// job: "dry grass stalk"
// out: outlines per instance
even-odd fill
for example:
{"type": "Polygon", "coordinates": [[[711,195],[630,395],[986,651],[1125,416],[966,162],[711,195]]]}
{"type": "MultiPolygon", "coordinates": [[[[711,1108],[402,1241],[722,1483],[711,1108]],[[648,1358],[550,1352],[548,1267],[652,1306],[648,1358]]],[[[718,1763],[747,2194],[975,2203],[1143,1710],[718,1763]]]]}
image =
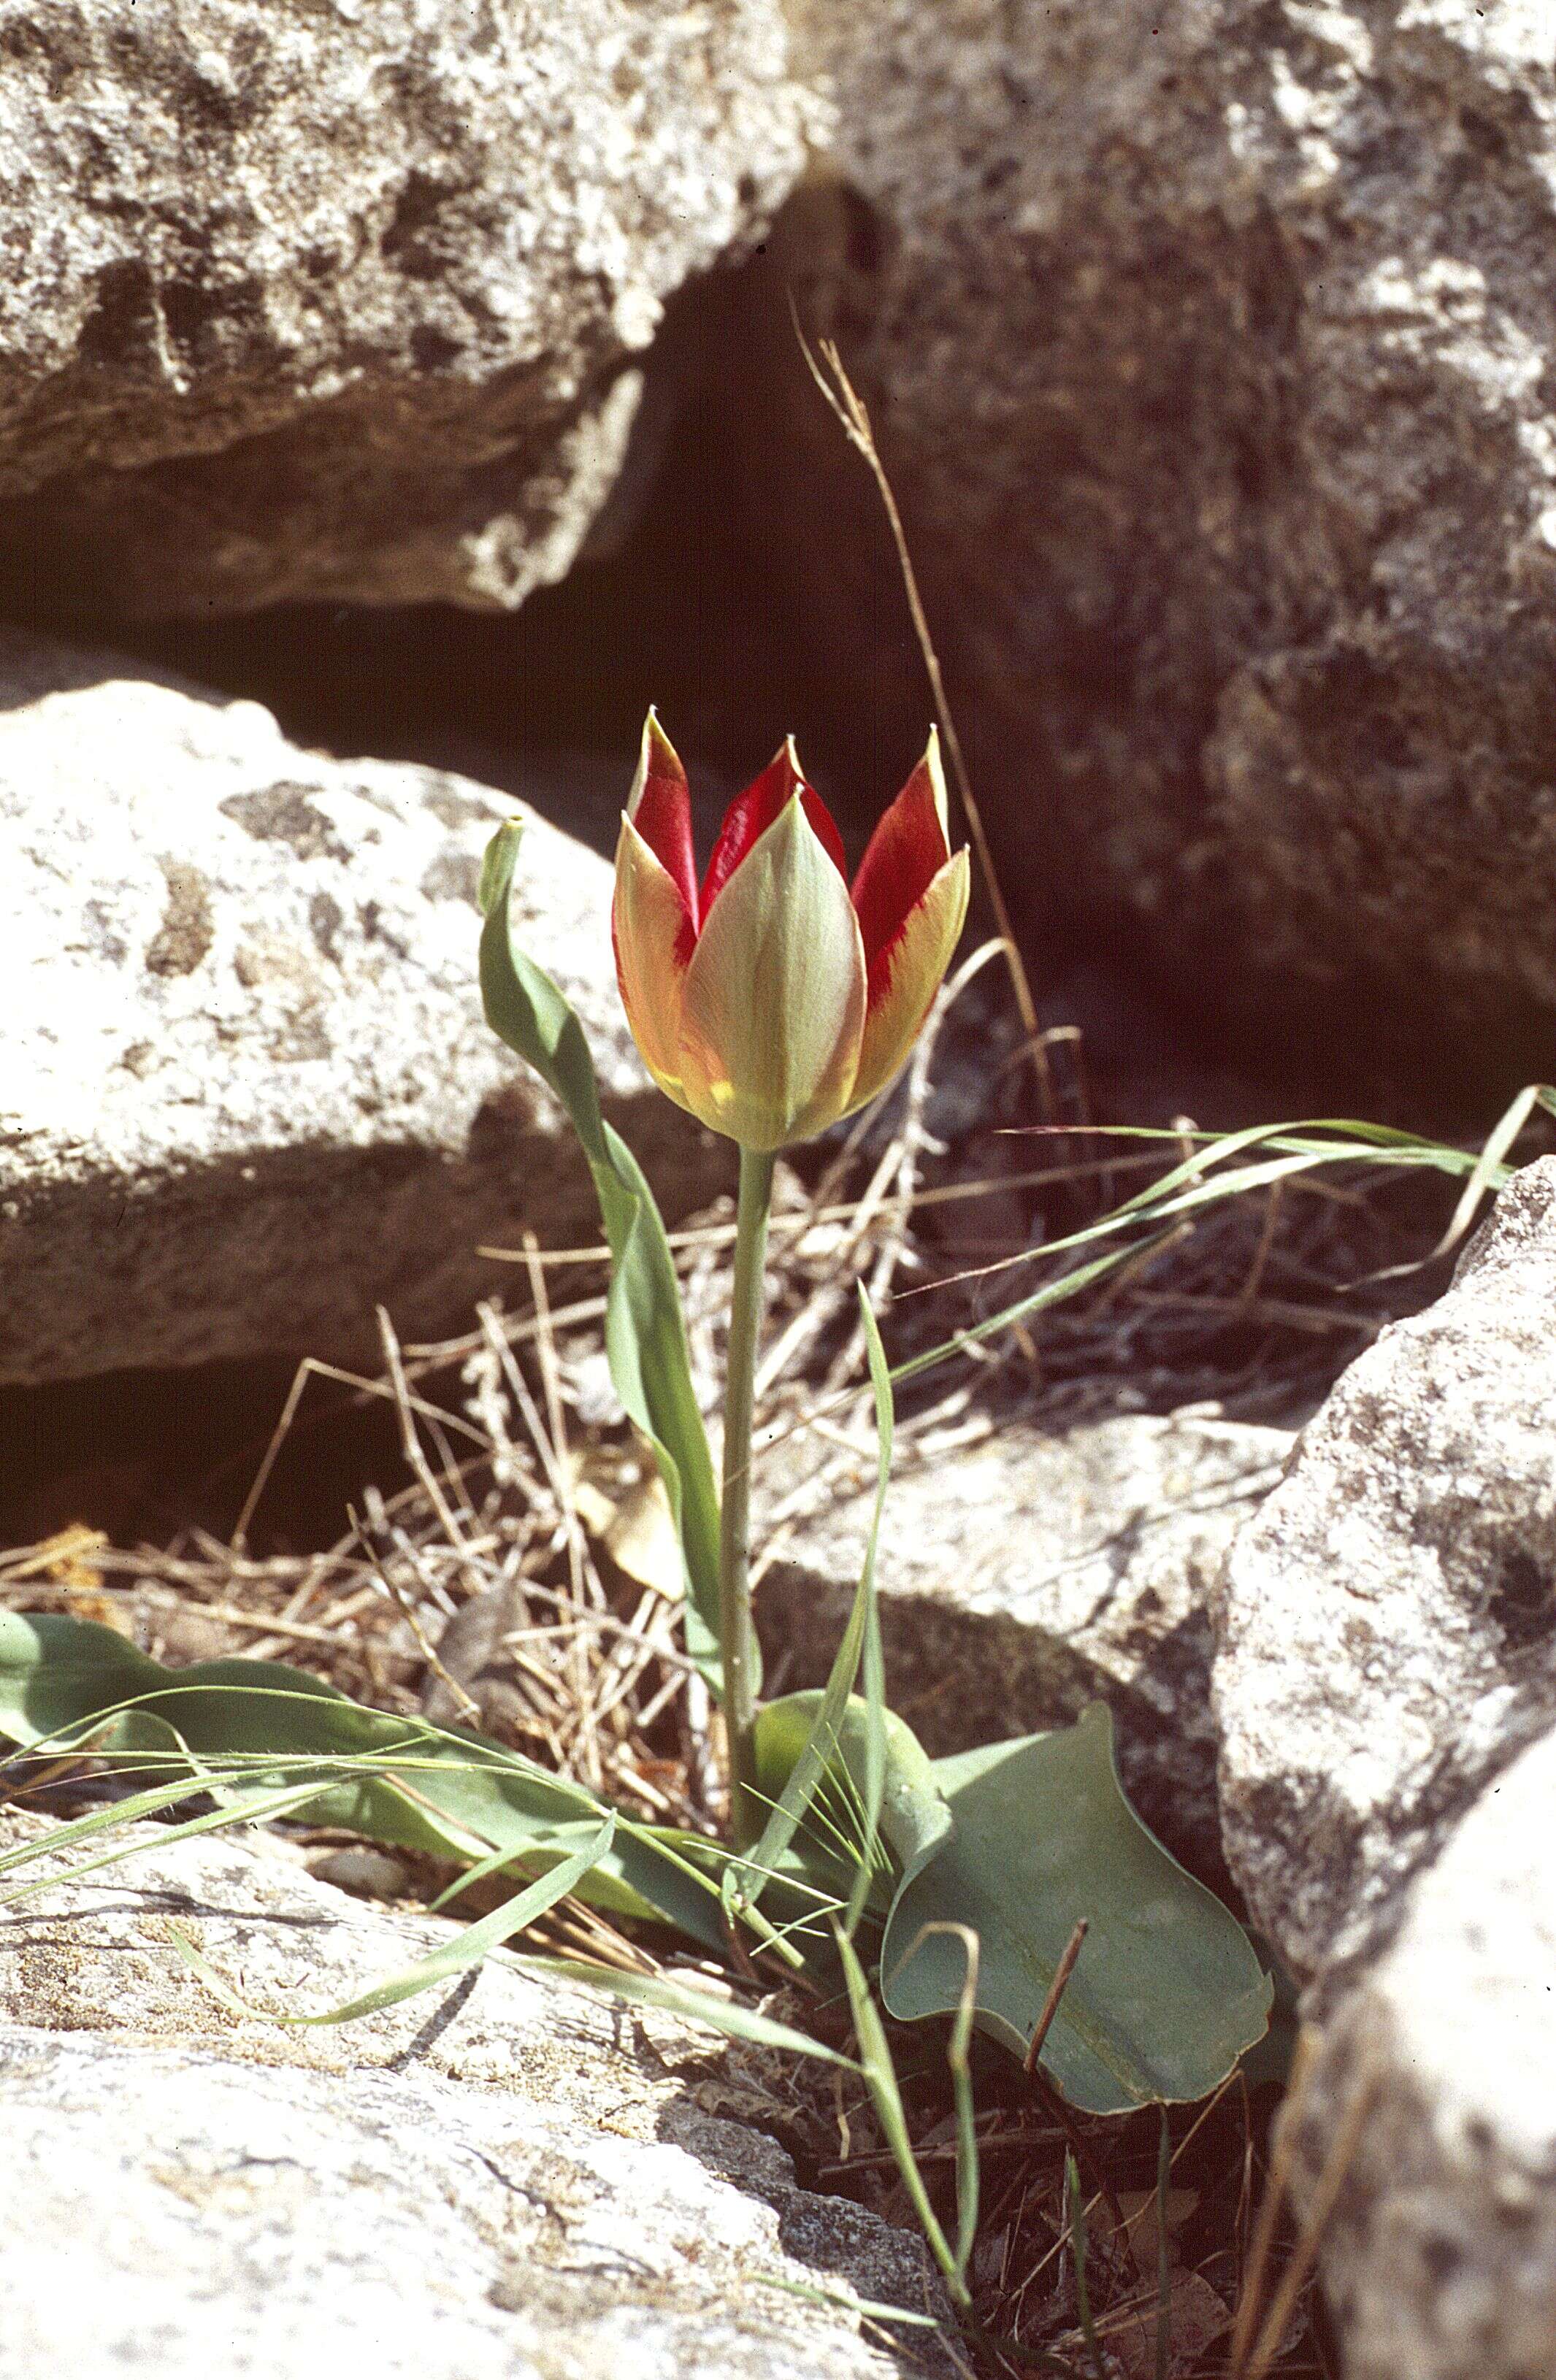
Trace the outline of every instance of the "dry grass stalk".
{"type": "Polygon", "coordinates": [[[820,340],[820,362],[794,311],[796,334],[815,383],[874,479],[890,529],[909,610],[958,792],[995,919],[1025,1038],[1039,1087],[1044,1121],[1056,1123],[1059,1111],[1048,1050],[1030,984],[946,695],[943,677],[895,494],[879,452],[867,406],[849,378],[834,341],[820,340]]]}

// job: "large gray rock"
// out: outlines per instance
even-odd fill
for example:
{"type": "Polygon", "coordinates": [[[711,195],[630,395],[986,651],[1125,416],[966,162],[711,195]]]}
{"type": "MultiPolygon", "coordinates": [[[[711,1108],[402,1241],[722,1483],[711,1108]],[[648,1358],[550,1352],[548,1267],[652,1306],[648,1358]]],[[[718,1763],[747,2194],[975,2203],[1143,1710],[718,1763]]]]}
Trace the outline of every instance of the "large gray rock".
{"type": "Polygon", "coordinates": [[[901,2367],[879,2325],[867,2344],[848,2300],[933,2307],[919,2243],[852,2205],[803,2193],[775,2142],[699,2105],[718,2095],[712,2036],[657,2015],[642,2022],[584,1990],[533,1981],[500,1961],[440,1992],[343,2028],[299,2032],[230,2014],[188,1970],[173,1941],[180,1928],[234,1988],[261,2008],[301,2013],[334,2003],[446,1939],[446,1925],[361,1909],[274,1849],[229,1840],[168,1845],[144,1827],[129,1864],[53,1889],[3,1921],[0,2053],[7,2115],[0,2221],[0,2376],[19,2380],[48,2363],[82,2380],[146,2369],[186,2380],[219,2368],[259,2380],[303,2380],[330,2368],[439,2380],[587,2380],[626,2370],[650,2380],[885,2380],[901,2367]]]}
{"type": "MultiPolygon", "coordinates": [[[[1052,1434],[1009,1420],[979,1442],[924,1451],[904,1446],[889,1489],[877,1560],[890,1698],[935,1754],[1064,1723],[1099,1697],[1113,1709],[1123,1777],[1148,1822],[1202,1871],[1219,1866],[1214,1734],[1209,1711],[1210,1595],[1231,1538],[1274,1485],[1292,1439],[1286,1431],[1189,1415],[1119,1417],[1052,1434]]],[[[785,1528],[756,1600],[761,1636],[785,1687],[823,1682],[861,1572],[874,1494],[873,1463],[836,1453],[818,1471],[817,1444],[807,1433],[778,1441],[753,1475],[758,1525],[785,1528]]]]}
{"type": "Polygon", "coordinates": [[[1387,1952],[1329,2015],[1321,2057],[1297,2131],[1299,2187],[1311,2196],[1326,2156],[1352,2145],[1348,2179],[1325,2240],[1325,2290],[1343,2340],[1345,2380],[1519,2380],[1556,2371],[1556,1736],[1548,1735],[1522,1753],[1489,1788],[1406,1897],[1402,1925],[1387,1952]]]}
{"type": "MultiPolygon", "coordinates": [[[[373,1352],[375,1302],[413,1339],[467,1327],[472,1298],[504,1277],[475,1254],[480,1243],[514,1245],[526,1224],[555,1245],[598,1234],[598,1208],[570,1127],[553,1101],[484,1026],[476,982],[478,869],[485,840],[514,802],[437,771],[371,762],[334,763],[288,744],[269,714],[115,662],[0,636],[0,1003],[7,1055],[0,1087],[0,1381],[24,1382],[284,1350],[355,1359],[373,1352]]],[[[610,948],[608,866],[535,818],[528,831],[516,903],[531,952],[568,990],[590,1035],[606,1095],[673,1212],[723,1184],[726,1145],[697,1134],[646,1082],[619,1007],[610,948]]]]}
{"type": "Polygon", "coordinates": [[[1498,1772],[1556,1717],[1556,1160],[1545,1159],[1517,1173],[1461,1262],[1451,1292],[1423,1314],[1392,1326],[1350,1366],[1301,1439],[1288,1475],[1233,1546],[1218,1610],[1213,1699],[1222,1739],[1220,1775],[1227,1855],[1258,1920],[1299,1977],[1358,1955],[1397,1920],[1402,1888],[1498,1772]]]}
{"type": "Polygon", "coordinates": [[[1551,258],[1556,234],[1556,28],[1541,0],[792,0],[800,63],[833,79],[837,190],[809,203],[763,301],[772,336],[749,374],[764,456],[804,442],[798,464],[757,483],[787,507],[800,483],[834,528],[802,545],[764,516],[761,551],[796,574],[827,666],[881,691],[901,674],[902,635],[870,486],[785,349],[781,282],[796,280],[814,325],[834,328],[869,398],[910,521],[952,683],[1013,888],[1077,899],[1193,995],[1309,1032],[1325,1000],[1354,1049],[1391,1030],[1442,1037],[1473,1019],[1505,1026],[1556,1007],[1556,422],[1551,258]]]}
{"type": "Polygon", "coordinates": [[[1298,2127],[1297,2198],[1312,2207],[1327,2168],[1349,2161],[1323,2247],[1324,2285],[1344,2343],[1346,2380],[1526,2380],[1556,2367],[1556,1863],[1551,1824],[1556,1769],[1556,1160],[1519,1172],[1461,1261],[1452,1290],[1428,1311],[1392,1328],[1350,1367],[1300,1439],[1287,1476],[1233,1546],[1216,1613],[1214,1686],[1226,1852],[1258,1920],[1302,1981],[1322,2050],[1298,2127]]]}
{"type": "Polygon", "coordinates": [[[69,609],[146,615],[239,609],[300,597],[510,606],[566,571],[617,480],[643,386],[636,367],[675,291],[759,233],[799,171],[816,106],[788,77],[777,0],[0,0],[0,525],[19,589],[43,585],[69,609]]]}

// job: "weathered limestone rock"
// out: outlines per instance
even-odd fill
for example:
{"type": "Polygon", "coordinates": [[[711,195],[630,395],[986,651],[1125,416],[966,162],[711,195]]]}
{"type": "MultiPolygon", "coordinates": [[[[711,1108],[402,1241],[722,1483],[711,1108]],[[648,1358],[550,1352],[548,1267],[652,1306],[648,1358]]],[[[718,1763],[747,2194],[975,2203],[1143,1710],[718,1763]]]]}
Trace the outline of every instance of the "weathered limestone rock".
{"type": "Polygon", "coordinates": [[[1323,2046],[1299,2129],[1298,2195],[1311,2204],[1329,2160],[1351,2160],[1323,2247],[1324,2283],[1344,2342],[1346,2380],[1526,2380],[1556,2367],[1556,1864],[1550,1816],[1556,1786],[1556,1160],[1543,1159],[1514,1176],[1436,1306],[1391,1329],[1350,1367],[1300,1439],[1286,1477],[1233,1546],[1217,1609],[1213,1703],[1222,1739],[1220,1775],[1228,1859],[1259,1922],[1300,1979],[1323,2046]]]}
{"type": "Polygon", "coordinates": [[[236,610],[304,597],[508,606],[566,572],[617,481],[644,384],[635,366],[679,286],[756,237],[799,172],[818,107],[789,77],[777,0],[0,0],[0,529],[18,591],[123,616],[236,610]]]}
{"type": "Polygon", "coordinates": [[[1556,26],[1541,0],[1179,0],[792,1],[800,65],[833,79],[837,191],[814,202],[773,266],[769,345],[751,356],[752,438],[766,456],[805,450],[750,492],[775,492],[755,541],[791,571],[828,667],[877,692],[897,678],[917,712],[873,492],[789,352],[782,283],[797,280],[812,324],[834,329],[869,399],[907,513],[985,805],[1016,888],[1079,902],[1197,1000],[1309,1034],[1327,1013],[1357,1046],[1477,1025],[1542,1039],[1556,1004],[1556,413],[1550,260],[1556,231],[1556,26]],[[801,542],[783,534],[799,485],[829,534],[801,542]]]}
{"type": "Polygon", "coordinates": [[[1406,1896],[1402,1925],[1386,1953],[1332,2011],[1299,2139],[1303,2187],[1308,2192],[1366,2091],[1348,2180],[1325,2240],[1325,2287],[1343,2339],[1346,2380],[1526,2380],[1556,2368],[1556,1736],[1547,1734],[1501,1771],[1406,1896]]]}
{"type": "MultiPolygon", "coordinates": [[[[467,1328],[472,1296],[500,1286],[501,1269],[476,1257],[479,1244],[516,1245],[526,1222],[554,1244],[599,1229],[588,1174],[562,1111],[483,1025],[476,975],[479,857],[510,799],[436,771],[364,761],[339,765],[290,746],[268,714],[120,662],[0,635],[0,1002],[6,1057],[0,1083],[0,1381],[25,1382],[285,1350],[357,1359],[374,1348],[377,1301],[410,1339],[467,1328]]],[[[619,1007],[610,948],[607,865],[535,819],[520,868],[529,948],[573,998],[592,1040],[605,1094],[673,1211],[723,1184],[726,1145],[697,1134],[646,1082],[619,1007]]]]}
{"type": "MultiPolygon", "coordinates": [[[[1210,1593],[1228,1544],[1278,1479],[1290,1433],[1199,1416],[1127,1416],[1049,1434],[1008,1421],[982,1440],[923,1457],[906,1445],[893,1470],[879,1549],[877,1572],[890,1697],[935,1754],[1064,1723],[1099,1697],[1112,1706],[1124,1779],[1147,1821],[1202,1871],[1218,1867],[1214,1734],[1209,1713],[1210,1593]]],[[[760,1537],[791,1521],[759,1591],[756,1609],[769,1659],[789,1687],[824,1682],[862,1567],[875,1487],[873,1462],[834,1456],[817,1478],[817,1442],[803,1433],[779,1441],[753,1475],[760,1537]]]]}
{"type": "Polygon", "coordinates": [[[1517,1173],[1461,1262],[1452,1290],[1425,1313],[1392,1326],[1351,1366],[1300,1440],[1287,1477],[1234,1544],[1218,1611],[1213,1703],[1222,1736],[1221,1787],[1227,1855],[1258,1921],[1302,1978],[1355,1955],[1397,1919],[1403,1886],[1519,1749],[1556,1720],[1556,1635],[1550,1620],[1556,1574],[1556,1160],[1545,1159],[1517,1173]]]}
{"type": "Polygon", "coordinates": [[[298,2013],[326,2007],[414,1960],[448,1932],[441,1923],[362,1910],[274,1850],[230,1839],[167,1845],[145,1827],[130,1864],[51,1891],[5,1917],[0,1982],[0,2063],[7,2110],[0,2266],[9,2313],[0,2331],[0,2376],[20,2380],[47,2362],[89,2380],[154,2366],[174,2380],[221,2369],[276,2380],[370,2367],[401,2380],[581,2380],[627,2370],[649,2380],[882,2380],[902,2368],[879,2325],[864,2339],[849,2296],[922,2310],[934,2304],[919,2244],[854,2205],[802,2192],[775,2142],[698,2106],[713,2037],[656,2015],[640,2022],[584,1990],[533,1981],[498,1960],[448,1989],[339,2029],[300,2032],[230,2015],[188,1971],[173,1944],[177,1926],[249,2002],[298,2013]]]}

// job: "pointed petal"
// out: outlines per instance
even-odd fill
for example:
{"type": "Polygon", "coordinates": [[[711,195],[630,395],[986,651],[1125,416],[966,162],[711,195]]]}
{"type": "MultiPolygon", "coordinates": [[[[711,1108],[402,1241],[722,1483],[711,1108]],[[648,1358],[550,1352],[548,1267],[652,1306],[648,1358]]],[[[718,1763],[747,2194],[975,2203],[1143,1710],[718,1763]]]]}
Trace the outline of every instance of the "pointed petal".
{"type": "Polygon", "coordinates": [[[878,978],[872,975],[859,1065],[849,1103],[850,1111],[862,1106],[892,1080],[911,1050],[946,971],[965,923],[969,890],[969,859],[965,848],[951,857],[938,872],[892,942],[878,978]]]}
{"type": "Polygon", "coordinates": [[[683,765],[650,707],[643,729],[638,762],[625,814],[677,888],[694,937],[699,915],[689,788],[683,765]]]}
{"type": "Polygon", "coordinates": [[[841,873],[846,869],[841,837],[822,800],[805,782],[793,738],[788,737],[771,763],[728,807],[703,882],[699,916],[705,918],[714,898],[759,837],[774,822],[796,789],[800,789],[808,820],[841,873]]]}
{"type": "Polygon", "coordinates": [[[678,1052],[685,978],[693,941],[681,892],[630,817],[624,815],[618,842],[612,923],[618,984],[630,1027],[646,1066],[662,1089],[684,1107],[687,1103],[678,1080],[678,1052]]]}
{"type": "Polygon", "coordinates": [[[867,953],[872,1000],[888,974],[893,946],[913,911],[950,856],[946,828],[946,795],[936,732],[931,729],[926,751],[899,795],[879,821],[854,881],[853,894],[867,953]]]}
{"type": "Polygon", "coordinates": [[[751,845],[708,917],[686,976],[679,1063],[684,1102],[704,1122],[751,1149],[772,1150],[821,1131],[847,1108],[865,1023],[866,978],[863,948],[845,881],[810,822],[803,798],[792,795],[779,816],[751,845]]]}

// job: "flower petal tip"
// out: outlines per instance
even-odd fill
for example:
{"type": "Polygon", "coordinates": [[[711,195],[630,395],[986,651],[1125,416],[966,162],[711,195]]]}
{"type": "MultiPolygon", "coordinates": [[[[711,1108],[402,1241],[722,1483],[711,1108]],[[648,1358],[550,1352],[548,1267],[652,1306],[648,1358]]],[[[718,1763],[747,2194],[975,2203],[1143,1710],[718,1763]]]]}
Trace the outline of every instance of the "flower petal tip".
{"type": "Polygon", "coordinates": [[[627,815],[635,820],[650,780],[667,780],[687,787],[686,769],[659,720],[656,708],[650,705],[646,716],[640,740],[639,754],[627,805],[627,815]]]}
{"type": "Polygon", "coordinates": [[[694,855],[690,792],[685,768],[650,706],[643,729],[638,763],[625,815],[674,882],[694,934],[699,917],[698,889],[694,855]]]}
{"type": "Polygon", "coordinates": [[[858,1067],[850,1104],[856,1110],[884,1088],[900,1070],[919,1034],[942,981],[965,925],[970,888],[970,861],[965,848],[947,858],[912,908],[886,951],[878,954],[870,968],[868,1008],[858,1067]]]}

